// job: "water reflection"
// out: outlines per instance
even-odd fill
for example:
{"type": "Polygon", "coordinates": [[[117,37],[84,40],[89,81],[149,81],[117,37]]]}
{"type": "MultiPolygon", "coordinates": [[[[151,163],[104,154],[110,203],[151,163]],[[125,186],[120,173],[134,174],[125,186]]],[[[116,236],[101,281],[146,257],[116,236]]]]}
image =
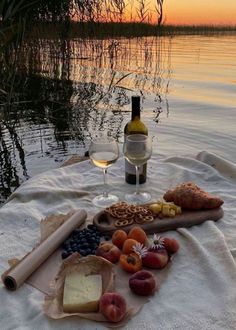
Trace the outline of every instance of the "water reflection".
{"type": "MultiPolygon", "coordinates": [[[[152,38],[106,40],[53,40],[47,39],[29,40],[23,47],[20,64],[16,76],[13,92],[13,101],[10,107],[2,102],[1,108],[2,114],[0,129],[0,180],[1,184],[0,195],[0,201],[4,200],[20,183],[32,175],[46,169],[59,166],[54,162],[60,162],[72,154],[82,152],[86,149],[86,142],[91,136],[95,130],[109,129],[113,135],[120,141],[123,137],[123,126],[130,116],[129,111],[130,96],[135,93],[141,93],[144,99],[149,92],[155,95],[153,119],[157,122],[162,111],[169,112],[168,99],[168,88],[171,77],[171,38],[152,38]]],[[[5,89],[3,78],[0,88],[5,89]]],[[[3,69],[1,75],[5,74],[3,69]]]]}

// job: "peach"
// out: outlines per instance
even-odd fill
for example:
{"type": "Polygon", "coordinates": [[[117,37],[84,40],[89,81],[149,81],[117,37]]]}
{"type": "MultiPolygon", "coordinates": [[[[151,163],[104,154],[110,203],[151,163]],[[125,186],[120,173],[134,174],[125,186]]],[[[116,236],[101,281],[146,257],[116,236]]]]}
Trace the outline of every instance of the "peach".
{"type": "Polygon", "coordinates": [[[124,317],[126,313],[126,302],[123,296],[118,293],[114,292],[106,292],[108,293],[104,293],[100,299],[99,304],[99,309],[102,314],[110,321],[113,322],[117,322],[121,321],[124,317]]]}
{"type": "Polygon", "coordinates": [[[133,292],[138,295],[145,296],[147,296],[153,294],[157,287],[157,282],[155,278],[154,274],[149,271],[145,270],[141,270],[132,275],[129,280],[129,286],[132,292],[133,292]]]}
{"type": "Polygon", "coordinates": [[[176,253],[179,249],[179,244],[177,240],[173,238],[165,237],[163,239],[165,249],[166,247],[167,252],[171,254],[176,253]]]}
{"type": "Polygon", "coordinates": [[[160,269],[164,268],[167,264],[169,260],[169,257],[167,252],[166,249],[161,249],[156,252],[152,251],[148,251],[147,253],[142,259],[143,266],[154,269],[160,269]]]}
{"type": "Polygon", "coordinates": [[[104,258],[113,263],[114,263],[118,262],[121,254],[121,252],[119,248],[113,244],[108,242],[101,242],[96,251],[96,255],[104,258]]]}

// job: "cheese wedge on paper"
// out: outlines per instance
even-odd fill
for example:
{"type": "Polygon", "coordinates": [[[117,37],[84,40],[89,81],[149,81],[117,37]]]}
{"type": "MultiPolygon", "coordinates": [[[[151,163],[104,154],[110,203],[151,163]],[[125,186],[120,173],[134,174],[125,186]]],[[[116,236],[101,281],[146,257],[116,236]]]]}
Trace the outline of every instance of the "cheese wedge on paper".
{"type": "Polygon", "coordinates": [[[102,276],[99,274],[95,274],[84,276],[86,275],[75,272],[73,272],[66,275],[64,286],[63,303],[63,312],[79,312],[83,313],[90,312],[97,312],[99,305],[99,300],[102,294],[102,276]]]}

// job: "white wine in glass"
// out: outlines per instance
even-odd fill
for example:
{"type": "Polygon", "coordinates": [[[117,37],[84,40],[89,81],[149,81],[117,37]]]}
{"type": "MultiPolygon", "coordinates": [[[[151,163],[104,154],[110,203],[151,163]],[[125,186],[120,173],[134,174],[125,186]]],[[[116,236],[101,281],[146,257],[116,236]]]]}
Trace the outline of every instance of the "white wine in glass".
{"type": "Polygon", "coordinates": [[[136,189],[135,193],[131,194],[126,194],[125,199],[130,203],[136,204],[140,204],[145,203],[151,199],[151,195],[146,192],[140,192],[139,185],[139,170],[140,166],[146,163],[150,158],[152,154],[152,140],[147,135],[141,134],[134,134],[127,136],[125,141],[123,150],[125,158],[128,162],[135,166],[136,174],[136,189]]]}
{"type": "Polygon", "coordinates": [[[98,152],[94,152],[90,157],[93,164],[98,167],[103,168],[107,168],[111,166],[112,164],[116,162],[117,158],[118,158],[116,153],[112,152],[106,152],[100,151],[98,152]]]}
{"type": "Polygon", "coordinates": [[[101,207],[107,207],[119,201],[119,199],[116,195],[108,194],[107,189],[107,184],[106,180],[107,168],[111,166],[116,162],[119,156],[119,148],[117,143],[115,139],[109,136],[106,137],[98,138],[93,140],[90,145],[89,150],[89,155],[91,160],[94,165],[102,169],[103,171],[104,185],[103,194],[96,196],[92,201],[94,205],[101,207]]]}

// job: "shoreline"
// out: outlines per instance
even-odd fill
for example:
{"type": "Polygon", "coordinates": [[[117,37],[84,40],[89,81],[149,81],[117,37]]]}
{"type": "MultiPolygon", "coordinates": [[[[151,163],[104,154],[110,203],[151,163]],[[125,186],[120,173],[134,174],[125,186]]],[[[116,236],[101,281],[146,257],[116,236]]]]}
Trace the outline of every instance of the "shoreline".
{"type": "Polygon", "coordinates": [[[144,23],[124,23],[110,22],[106,23],[98,22],[67,22],[62,23],[42,22],[36,22],[26,34],[28,38],[63,38],[67,39],[80,38],[94,38],[101,39],[111,37],[111,38],[118,37],[126,37],[130,38],[134,37],[157,36],[167,36],[190,35],[227,35],[236,33],[236,26],[206,25],[165,25],[160,26],[144,23]]]}

